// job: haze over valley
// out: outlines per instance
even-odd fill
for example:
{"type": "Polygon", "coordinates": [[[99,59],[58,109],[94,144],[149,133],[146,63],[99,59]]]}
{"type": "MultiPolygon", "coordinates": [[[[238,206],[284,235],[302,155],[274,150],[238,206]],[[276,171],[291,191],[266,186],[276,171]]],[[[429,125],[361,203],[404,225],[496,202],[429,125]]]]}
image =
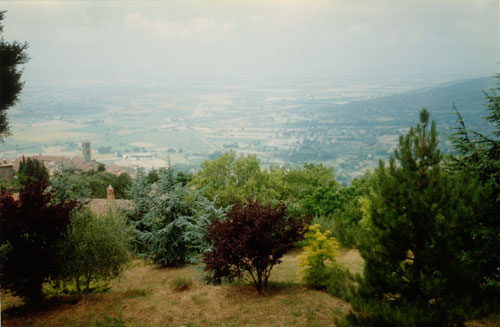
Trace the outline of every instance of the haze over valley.
{"type": "Polygon", "coordinates": [[[418,111],[424,106],[429,107],[442,135],[442,148],[447,149],[446,135],[454,124],[453,102],[461,110],[471,127],[483,131],[488,129],[480,119],[484,91],[495,85],[494,78],[481,78],[427,87],[418,82],[395,85],[387,84],[349,84],[327,80],[286,82],[264,85],[258,81],[246,81],[219,87],[207,85],[187,86],[150,85],[125,82],[115,84],[91,83],[42,84],[26,88],[17,107],[10,113],[13,135],[0,145],[3,157],[13,159],[22,155],[81,156],[81,140],[91,141],[92,158],[106,164],[132,168],[143,167],[147,169],[163,167],[171,164],[184,171],[198,168],[201,162],[231,149],[241,154],[256,154],[264,166],[275,165],[301,165],[309,161],[334,167],[339,180],[347,182],[375,166],[380,158],[386,160],[398,141],[398,137],[417,117],[418,111]]]}
{"type": "Polygon", "coordinates": [[[0,144],[1,157],[9,160],[24,155],[81,155],[81,141],[91,141],[92,158],[109,166],[157,168],[171,164],[184,171],[196,170],[203,161],[231,149],[241,154],[256,154],[264,165],[300,165],[311,162],[333,166],[338,180],[346,183],[376,165],[379,159],[386,159],[396,145],[399,135],[416,121],[420,109],[425,105],[437,123],[443,139],[440,146],[447,152],[446,136],[454,122],[453,103],[460,110],[473,129],[484,131],[489,129],[480,118],[484,100],[482,92],[493,87],[498,51],[496,1],[399,2],[386,0],[372,2],[318,1],[263,1],[234,3],[223,0],[213,7],[210,2],[68,2],[62,1],[6,2],[5,38],[27,42],[30,60],[24,67],[23,78],[25,86],[17,105],[8,111],[12,134],[0,144]]]}

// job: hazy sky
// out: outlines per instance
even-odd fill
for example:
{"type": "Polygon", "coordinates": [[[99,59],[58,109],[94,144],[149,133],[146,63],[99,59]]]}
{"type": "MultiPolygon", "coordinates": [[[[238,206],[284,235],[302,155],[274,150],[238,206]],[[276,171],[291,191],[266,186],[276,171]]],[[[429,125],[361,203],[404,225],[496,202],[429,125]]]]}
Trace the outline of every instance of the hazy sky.
{"type": "Polygon", "coordinates": [[[487,76],[498,73],[498,0],[301,0],[279,1],[239,0],[217,1],[178,0],[169,1],[2,1],[0,9],[7,10],[4,33],[6,40],[28,41],[31,60],[26,66],[24,80],[31,81],[100,80],[163,80],[172,82],[178,79],[191,80],[229,80],[244,77],[271,79],[307,76],[323,76],[380,79],[412,78],[451,80],[457,78],[487,76]]]}

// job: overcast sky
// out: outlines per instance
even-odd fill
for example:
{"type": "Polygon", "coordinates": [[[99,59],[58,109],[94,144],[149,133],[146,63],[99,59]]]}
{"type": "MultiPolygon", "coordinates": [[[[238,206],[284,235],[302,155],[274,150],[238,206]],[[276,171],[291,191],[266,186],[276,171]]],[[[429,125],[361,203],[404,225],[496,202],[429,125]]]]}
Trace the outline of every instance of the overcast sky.
{"type": "Polygon", "coordinates": [[[352,77],[356,79],[427,79],[450,80],[469,77],[490,76],[498,72],[498,0],[292,0],[288,1],[230,0],[226,1],[210,0],[181,0],[173,1],[2,1],[1,9],[6,11],[4,37],[8,40],[28,41],[31,61],[26,65],[24,79],[30,81],[99,80],[156,80],[173,81],[177,79],[192,80],[229,80],[244,77],[269,79],[311,76],[352,77]]]}

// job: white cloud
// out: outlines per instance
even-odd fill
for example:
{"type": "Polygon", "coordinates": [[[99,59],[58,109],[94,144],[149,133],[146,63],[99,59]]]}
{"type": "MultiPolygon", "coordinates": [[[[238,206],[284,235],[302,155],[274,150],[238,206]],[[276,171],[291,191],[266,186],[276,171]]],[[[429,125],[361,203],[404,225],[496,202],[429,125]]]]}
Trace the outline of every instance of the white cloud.
{"type": "Polygon", "coordinates": [[[129,13],[125,19],[127,24],[131,27],[135,29],[141,29],[149,33],[155,34],[160,36],[164,38],[175,39],[183,39],[189,36],[190,32],[188,28],[183,24],[171,21],[158,20],[149,20],[137,13],[129,13]]]}
{"type": "Polygon", "coordinates": [[[226,38],[231,35],[235,28],[236,24],[231,21],[227,21],[219,23],[206,17],[199,17],[189,22],[188,26],[195,34],[200,36],[203,40],[207,42],[211,42],[226,38]]]}
{"type": "Polygon", "coordinates": [[[228,37],[232,32],[236,25],[233,21],[224,21],[220,22],[204,17],[198,17],[183,23],[169,20],[156,19],[152,20],[146,18],[138,13],[129,13],[125,19],[126,23],[131,27],[135,29],[141,29],[146,33],[166,39],[198,39],[205,42],[213,42],[228,37]]]}

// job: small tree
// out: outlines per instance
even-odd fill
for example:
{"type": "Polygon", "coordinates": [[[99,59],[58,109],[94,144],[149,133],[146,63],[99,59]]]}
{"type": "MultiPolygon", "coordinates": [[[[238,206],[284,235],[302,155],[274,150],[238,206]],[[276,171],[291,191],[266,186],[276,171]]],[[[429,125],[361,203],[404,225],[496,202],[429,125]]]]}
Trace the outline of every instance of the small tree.
{"type": "Polygon", "coordinates": [[[305,235],[306,246],[304,248],[304,253],[300,258],[300,264],[303,268],[301,272],[304,280],[308,286],[315,288],[326,288],[328,280],[329,267],[335,264],[339,246],[335,239],[330,237],[330,231],[322,233],[318,224],[314,224],[309,226],[307,233],[305,235]]]}
{"type": "Polygon", "coordinates": [[[75,205],[74,201],[56,204],[52,203],[53,193],[47,190],[48,184],[43,180],[29,180],[21,191],[18,200],[14,200],[12,196],[4,191],[0,192],[0,244],[2,261],[0,280],[1,287],[10,291],[31,303],[36,304],[42,300],[42,284],[51,278],[59,276],[57,261],[57,245],[65,231],[69,221],[70,214],[75,205]]]}
{"type": "Polygon", "coordinates": [[[132,236],[130,228],[127,224],[126,219],[117,212],[111,212],[104,216],[96,216],[87,209],[83,209],[73,215],[64,240],[61,245],[61,257],[63,269],[65,275],[74,279],[76,283],[77,289],[81,296],[82,292],[80,284],[83,280],[84,286],[83,293],[85,298],[87,296],[91,281],[98,281],[100,280],[109,281],[117,277],[122,273],[124,266],[129,260],[128,251],[128,247],[132,236]]]}
{"type": "Polygon", "coordinates": [[[328,230],[322,233],[318,224],[314,224],[309,226],[307,233],[305,235],[305,243],[304,252],[300,257],[300,262],[302,278],[308,287],[327,290],[332,295],[341,297],[348,300],[354,292],[354,285],[355,277],[347,269],[336,262],[336,257],[338,254],[339,245],[335,239],[330,236],[330,231],[328,230]]]}
{"type": "Polygon", "coordinates": [[[242,277],[245,271],[249,274],[253,284],[259,293],[266,290],[269,276],[274,265],[279,264],[283,255],[292,247],[294,243],[303,237],[306,225],[304,221],[291,216],[287,216],[285,205],[279,204],[275,206],[262,204],[255,200],[250,200],[247,205],[237,204],[232,207],[225,220],[215,220],[209,228],[207,237],[213,248],[204,254],[205,270],[208,274],[208,279],[213,282],[221,282],[223,278],[233,279],[242,277]]]}

